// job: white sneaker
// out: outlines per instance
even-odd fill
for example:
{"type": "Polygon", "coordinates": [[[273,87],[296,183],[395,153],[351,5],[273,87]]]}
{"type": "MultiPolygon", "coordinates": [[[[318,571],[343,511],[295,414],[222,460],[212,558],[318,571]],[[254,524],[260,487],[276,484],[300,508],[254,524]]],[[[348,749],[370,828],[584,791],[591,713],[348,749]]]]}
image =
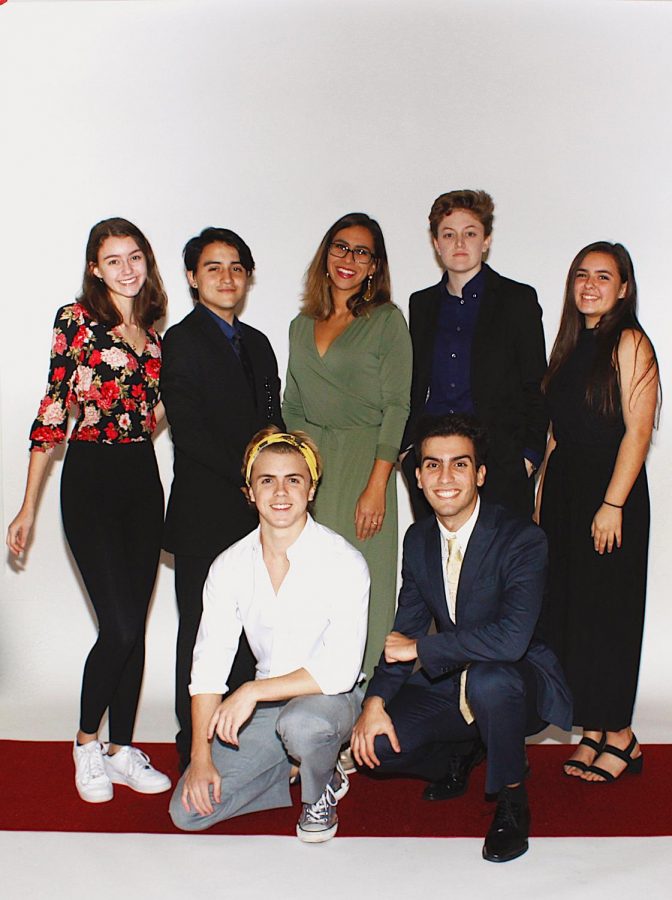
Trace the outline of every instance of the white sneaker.
{"type": "Polygon", "coordinates": [[[107,802],[113,798],[113,787],[104,765],[101,744],[97,741],[92,741],[79,746],[75,740],[73,747],[73,757],[75,765],[75,785],[80,797],[86,802],[95,803],[107,802]]]}
{"type": "Polygon", "coordinates": [[[139,793],[150,794],[160,793],[169,790],[172,785],[169,777],[153,768],[147,755],[137,748],[129,745],[121,747],[113,756],[106,753],[103,757],[105,770],[111,782],[126,785],[139,793]]]}

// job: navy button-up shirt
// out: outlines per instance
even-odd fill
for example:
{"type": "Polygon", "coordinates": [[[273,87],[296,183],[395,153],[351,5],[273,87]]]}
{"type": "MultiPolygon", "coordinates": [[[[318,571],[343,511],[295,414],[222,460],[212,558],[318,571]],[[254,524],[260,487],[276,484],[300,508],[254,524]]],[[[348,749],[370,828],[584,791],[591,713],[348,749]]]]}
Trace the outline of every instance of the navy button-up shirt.
{"type": "Polygon", "coordinates": [[[241,330],[239,321],[234,316],[234,324],[231,325],[226,321],[215,313],[208,307],[204,305],[204,309],[208,312],[228,340],[231,344],[237,356],[239,355],[237,346],[234,341],[236,334],[240,335],[241,330]]]}
{"type": "Polygon", "coordinates": [[[472,343],[481,299],[485,288],[485,273],[482,268],[463,288],[462,297],[452,296],[448,290],[448,273],[444,274],[441,284],[442,291],[434,347],[433,362],[429,393],[425,409],[428,414],[439,415],[450,413],[474,413],[470,379],[472,343]]]}

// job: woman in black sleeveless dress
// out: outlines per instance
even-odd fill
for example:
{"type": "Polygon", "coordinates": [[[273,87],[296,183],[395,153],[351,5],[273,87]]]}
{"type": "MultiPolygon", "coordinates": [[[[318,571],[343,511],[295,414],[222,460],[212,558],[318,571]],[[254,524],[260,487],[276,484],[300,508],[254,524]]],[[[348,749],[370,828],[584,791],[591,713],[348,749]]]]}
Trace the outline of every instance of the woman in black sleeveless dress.
{"type": "Polygon", "coordinates": [[[547,598],[541,624],[544,637],[558,653],[574,695],[574,722],[583,728],[583,738],[564,767],[565,773],[588,781],[609,782],[626,771],[641,772],[641,750],[630,728],[637,685],[645,603],[649,521],[649,498],[644,465],[654,425],[658,395],[658,368],[654,349],[636,316],[636,285],[630,256],[622,245],[599,242],[582,248],[569,269],[561,322],[544,384],[553,421],[537,498],[537,514],[548,537],[550,561],[547,598]]]}

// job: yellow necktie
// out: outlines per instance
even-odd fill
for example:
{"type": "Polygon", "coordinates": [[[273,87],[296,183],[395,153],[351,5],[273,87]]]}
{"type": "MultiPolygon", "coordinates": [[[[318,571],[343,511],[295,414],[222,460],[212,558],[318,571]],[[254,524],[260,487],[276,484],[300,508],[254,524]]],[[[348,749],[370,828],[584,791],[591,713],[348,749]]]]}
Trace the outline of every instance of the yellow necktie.
{"type": "MultiPolygon", "coordinates": [[[[456,536],[449,533],[447,541],[448,553],[446,568],[446,578],[448,586],[449,600],[449,613],[453,622],[456,622],[456,603],[460,572],[463,558],[461,549],[456,536]]],[[[474,716],[468,703],[466,693],[467,673],[468,665],[463,668],[460,677],[459,709],[466,723],[470,724],[474,722],[474,716]]]]}

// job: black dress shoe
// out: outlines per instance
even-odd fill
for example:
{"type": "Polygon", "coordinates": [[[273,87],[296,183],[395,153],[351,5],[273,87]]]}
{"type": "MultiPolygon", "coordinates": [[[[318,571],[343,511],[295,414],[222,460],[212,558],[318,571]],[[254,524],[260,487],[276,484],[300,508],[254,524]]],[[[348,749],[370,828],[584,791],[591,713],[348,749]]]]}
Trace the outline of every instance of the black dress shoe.
{"type": "Polygon", "coordinates": [[[491,827],[487,833],[482,853],[484,859],[494,862],[505,862],[523,855],[528,849],[530,814],[525,787],[523,785],[513,789],[505,787],[499,792],[496,810],[491,827]]]}
{"type": "Polygon", "coordinates": [[[455,755],[448,757],[447,774],[437,782],[429,783],[423,793],[423,799],[430,801],[437,801],[451,799],[461,796],[466,792],[470,773],[485,757],[486,753],[484,744],[479,740],[474,742],[474,746],[468,754],[461,756],[455,755]]]}

